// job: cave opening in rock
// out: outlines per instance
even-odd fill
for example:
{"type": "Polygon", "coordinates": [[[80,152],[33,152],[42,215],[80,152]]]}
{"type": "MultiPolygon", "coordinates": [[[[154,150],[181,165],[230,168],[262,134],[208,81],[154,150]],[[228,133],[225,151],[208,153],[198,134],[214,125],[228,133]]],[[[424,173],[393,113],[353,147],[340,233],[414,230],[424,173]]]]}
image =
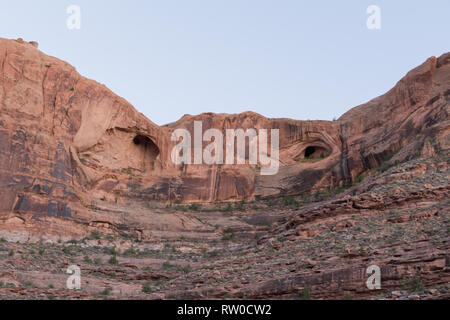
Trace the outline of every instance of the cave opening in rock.
{"type": "Polygon", "coordinates": [[[319,159],[327,157],[330,153],[329,152],[326,148],[319,146],[308,146],[304,151],[304,159],[319,159]]]}
{"type": "Polygon", "coordinates": [[[316,152],[316,148],[312,146],[310,146],[306,148],[305,151],[305,158],[309,158],[310,157],[316,152]]]}
{"type": "Polygon", "coordinates": [[[139,157],[142,161],[141,169],[144,171],[153,169],[155,161],[159,155],[160,151],[158,147],[149,137],[141,135],[136,135],[133,139],[133,144],[138,148],[139,152],[139,157]]]}

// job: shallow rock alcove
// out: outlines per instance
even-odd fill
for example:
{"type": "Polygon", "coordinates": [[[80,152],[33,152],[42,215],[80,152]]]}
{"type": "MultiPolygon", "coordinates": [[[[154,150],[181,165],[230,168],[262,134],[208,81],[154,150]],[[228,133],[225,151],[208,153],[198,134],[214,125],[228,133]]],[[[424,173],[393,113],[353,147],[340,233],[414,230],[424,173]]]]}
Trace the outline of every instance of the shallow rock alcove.
{"type": "Polygon", "coordinates": [[[158,147],[149,137],[142,135],[136,135],[132,141],[134,148],[138,154],[137,156],[141,160],[141,164],[140,169],[143,171],[153,170],[154,168],[155,161],[159,155],[160,151],[158,147]]]}

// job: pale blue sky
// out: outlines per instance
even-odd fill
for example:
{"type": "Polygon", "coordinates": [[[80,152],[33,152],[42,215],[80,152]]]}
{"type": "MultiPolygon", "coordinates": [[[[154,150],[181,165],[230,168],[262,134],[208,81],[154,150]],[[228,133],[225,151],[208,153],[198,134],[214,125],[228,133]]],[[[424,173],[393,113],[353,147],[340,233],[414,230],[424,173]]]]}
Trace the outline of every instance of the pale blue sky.
{"type": "Polygon", "coordinates": [[[0,37],[38,41],[43,52],[69,62],[83,75],[106,85],[116,93],[126,99],[158,125],[174,121],[186,113],[217,112],[235,113],[251,110],[269,117],[288,117],[298,119],[320,119],[329,120],[387,91],[411,69],[433,55],[438,56],[450,50],[450,0],[413,1],[391,0],[306,1],[294,0],[163,0],[159,1],[47,0],[1,0],[0,21],[0,37]],[[73,3],[81,7],[81,29],[71,31],[66,27],[67,7],[73,3]],[[373,3],[381,8],[381,30],[368,30],[366,9],[373,3]]]}

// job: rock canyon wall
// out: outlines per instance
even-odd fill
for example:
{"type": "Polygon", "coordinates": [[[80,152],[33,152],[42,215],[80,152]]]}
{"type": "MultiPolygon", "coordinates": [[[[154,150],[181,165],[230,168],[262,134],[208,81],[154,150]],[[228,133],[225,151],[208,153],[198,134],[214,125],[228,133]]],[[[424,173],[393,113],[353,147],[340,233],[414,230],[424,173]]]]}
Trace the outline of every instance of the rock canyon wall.
{"type": "MultiPolygon", "coordinates": [[[[186,115],[176,122],[163,126],[158,126],[103,85],[83,77],[69,64],[39,51],[36,44],[18,40],[0,39],[0,218],[2,229],[39,237],[46,234],[84,235],[86,228],[102,226],[118,231],[125,229],[135,237],[142,237],[144,217],[125,218],[120,214],[106,214],[94,208],[100,202],[120,205],[155,202],[169,204],[201,202],[206,203],[261,199],[300,194],[318,190],[331,189],[350,184],[362,174],[381,165],[387,160],[402,162],[424,154],[448,153],[450,146],[450,52],[438,58],[432,57],[410,72],[385,94],[351,110],[335,121],[304,121],[288,119],[269,119],[255,113],[186,115]],[[202,121],[203,129],[214,128],[224,131],[228,129],[280,129],[279,173],[271,176],[259,175],[259,166],[250,164],[236,165],[175,165],[171,160],[171,151],[178,142],[170,140],[174,129],[185,128],[193,134],[193,121],[202,121]],[[58,219],[58,225],[53,224],[54,219],[58,219]]],[[[184,221],[183,225],[196,229],[196,223],[184,221]]]]}

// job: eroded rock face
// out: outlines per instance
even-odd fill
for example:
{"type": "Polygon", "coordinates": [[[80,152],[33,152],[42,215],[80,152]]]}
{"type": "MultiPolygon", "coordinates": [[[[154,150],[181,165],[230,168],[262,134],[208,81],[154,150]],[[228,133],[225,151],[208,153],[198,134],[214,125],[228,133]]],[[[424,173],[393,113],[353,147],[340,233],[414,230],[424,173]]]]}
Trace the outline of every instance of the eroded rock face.
{"type": "MultiPolygon", "coordinates": [[[[294,195],[349,184],[365,171],[378,167],[385,161],[405,161],[424,154],[448,153],[450,142],[449,102],[450,98],[450,53],[445,54],[439,58],[432,57],[423,64],[410,72],[388,93],[351,110],[335,121],[303,121],[287,119],[269,119],[252,112],[235,115],[209,113],[196,116],[185,116],[177,122],[159,127],[137,111],[127,102],[100,84],[79,75],[73,67],[62,61],[44,54],[37,49],[37,44],[16,40],[0,39],[0,111],[0,216],[2,228],[19,232],[30,229],[37,238],[45,234],[62,234],[69,237],[84,235],[90,227],[101,225],[116,232],[125,224],[124,220],[112,214],[100,214],[93,209],[101,201],[119,204],[154,201],[166,203],[216,202],[294,195]],[[280,167],[277,175],[261,176],[256,165],[176,165],[171,160],[171,152],[177,142],[171,140],[172,131],[183,127],[193,134],[193,121],[202,121],[203,129],[214,128],[224,131],[228,129],[280,129],[280,167]],[[52,219],[60,219],[58,228],[53,228],[52,219]]],[[[126,227],[134,236],[141,237],[146,220],[143,216],[126,227]]]]}

